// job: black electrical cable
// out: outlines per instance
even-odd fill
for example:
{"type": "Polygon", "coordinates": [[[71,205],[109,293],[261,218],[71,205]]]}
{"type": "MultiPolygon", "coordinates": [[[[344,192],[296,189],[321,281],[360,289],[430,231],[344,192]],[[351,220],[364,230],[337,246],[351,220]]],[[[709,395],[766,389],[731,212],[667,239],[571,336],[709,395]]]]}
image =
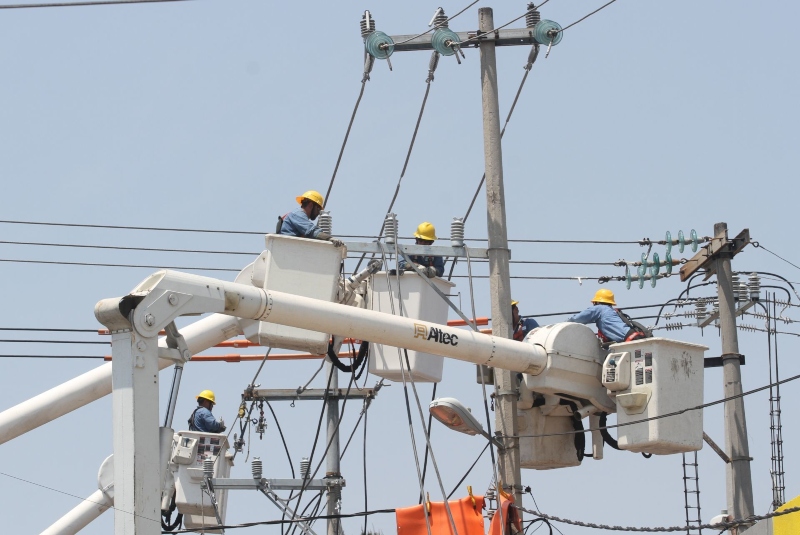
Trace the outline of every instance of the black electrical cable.
{"type": "Polygon", "coordinates": [[[290,452],[286,441],[279,422],[274,410],[268,400],[266,404],[270,411],[276,424],[287,457],[292,475],[292,479],[296,477],[294,468],[290,452]]]}
{"type": "MultiPolygon", "coordinates": [[[[423,468],[422,473],[422,485],[424,486],[426,478],[427,467],[429,454],[429,450],[426,448],[424,456],[423,468]]],[[[426,434],[430,437],[431,428],[432,424],[432,414],[429,410],[428,422],[426,428],[426,434]]],[[[431,401],[432,403],[435,399],[438,382],[433,384],[431,401]]],[[[422,497],[420,496],[419,504],[423,503],[422,502],[422,497]]]]}
{"type": "MultiPolygon", "coordinates": [[[[331,368],[323,397],[322,407],[317,426],[311,452],[309,456],[309,466],[313,459],[313,458],[321,432],[321,425],[326,412],[330,390],[330,386],[334,373],[336,373],[335,369],[331,368]]],[[[303,494],[306,488],[307,484],[301,487],[298,498],[298,507],[301,502],[303,494]]],[[[294,528],[291,532],[294,533],[294,528]]],[[[307,480],[310,481],[311,477],[307,480]]]]}
{"type": "Polygon", "coordinates": [[[20,328],[4,327],[0,327],[0,331],[22,331],[45,332],[66,332],[87,333],[91,333],[98,334],[100,331],[97,329],[77,329],[55,328],[20,328]]]}
{"type": "Polygon", "coordinates": [[[41,242],[7,241],[0,241],[0,244],[7,245],[18,245],[31,246],[54,247],[92,249],[134,251],[157,252],[192,253],[205,254],[214,254],[237,255],[256,256],[261,253],[253,252],[226,251],[183,249],[155,248],[145,247],[136,247],[114,246],[100,245],[55,243],[41,242]]]}
{"type": "Polygon", "coordinates": [[[599,423],[601,435],[605,443],[615,450],[620,450],[617,440],[612,437],[606,427],[607,425],[607,413],[601,413],[599,420],[599,423]]]}
{"type": "Polygon", "coordinates": [[[481,451],[478,456],[470,467],[456,485],[454,486],[452,491],[448,494],[447,499],[449,500],[469,475],[474,468],[482,457],[486,450],[491,446],[491,442],[486,441],[488,442],[481,451]]]}
{"type": "Polygon", "coordinates": [[[26,340],[18,339],[0,339],[0,343],[40,343],[63,344],[74,344],[97,345],[110,345],[111,341],[83,341],[61,340],[46,340],[24,339],[26,340]]]}
{"type": "MultiPolygon", "coordinates": [[[[778,381],[738,394],[699,405],[659,415],[628,422],[614,424],[605,426],[605,429],[613,429],[676,416],[684,414],[691,411],[704,409],[709,407],[718,405],[731,400],[742,398],[766,390],[770,388],[800,379],[800,375],[797,375],[778,381]]],[[[600,431],[600,427],[584,429],[581,431],[571,431],[529,435],[517,435],[510,438],[538,438],[554,436],[560,436],[578,433],[583,433],[596,431],[600,431]]]]}
{"type": "Polygon", "coordinates": [[[800,269],[800,266],[797,265],[780,256],[772,251],[768,249],[756,241],[754,244],[757,248],[765,249],[764,250],[780,259],[785,262],[798,269],[800,269]]]}
{"type": "MultiPolygon", "coordinates": [[[[362,457],[363,469],[364,495],[364,512],[368,512],[368,500],[367,471],[367,454],[366,456],[367,448],[367,408],[366,406],[363,415],[364,416],[363,437],[362,457]]],[[[364,521],[364,529],[363,531],[364,535],[368,534],[367,525],[368,518],[365,514],[364,521]]]]}
{"type": "Polygon", "coordinates": [[[0,354],[0,358],[23,358],[46,359],[99,359],[103,360],[106,358],[103,356],[77,355],[26,355],[4,354],[0,354]]]}
{"type": "Polygon", "coordinates": [[[322,208],[324,209],[327,204],[343,155],[358,109],[364,93],[367,81],[369,81],[369,73],[365,71],[364,76],[362,80],[361,87],[355,106],[352,112],[351,117],[346,132],[336,163],[329,185],[324,198],[322,208]]]}
{"type": "Polygon", "coordinates": [[[208,271],[231,272],[239,273],[241,268],[236,269],[232,268],[196,267],[152,265],[124,264],[99,263],[85,262],[51,261],[34,260],[12,259],[0,259],[0,262],[15,263],[38,264],[66,265],[79,266],[104,267],[144,268],[149,269],[169,269],[193,271],[208,271]]]}
{"type": "Polygon", "coordinates": [[[13,9],[36,8],[59,7],[76,7],[102,5],[140,4],[149,3],[160,3],[171,2],[190,1],[188,0],[97,0],[93,1],[72,2],[58,3],[21,4],[12,4],[0,5],[0,9],[13,9]]]}
{"type": "Polygon", "coordinates": [[[559,30],[558,33],[563,32],[579,23],[600,11],[606,7],[612,4],[618,0],[611,0],[599,8],[591,12],[583,17],[572,23],[559,30]]]}
{"type": "MultiPolygon", "coordinates": [[[[358,353],[352,361],[350,365],[346,365],[341,361],[336,353],[333,349],[333,341],[330,341],[328,346],[327,353],[328,357],[336,368],[345,373],[355,373],[364,363],[368,354],[369,342],[365,341],[361,342],[358,353]]],[[[360,377],[361,373],[359,371],[357,379],[360,377]]]]}

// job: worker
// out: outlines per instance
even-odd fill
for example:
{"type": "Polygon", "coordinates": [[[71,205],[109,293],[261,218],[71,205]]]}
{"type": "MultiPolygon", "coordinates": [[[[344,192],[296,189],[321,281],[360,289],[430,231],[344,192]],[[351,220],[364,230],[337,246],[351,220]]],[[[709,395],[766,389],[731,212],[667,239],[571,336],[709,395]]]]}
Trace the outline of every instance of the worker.
{"type": "Polygon", "coordinates": [[[295,198],[300,206],[296,209],[279,218],[276,230],[277,234],[330,241],[334,246],[339,247],[343,245],[342,241],[335,238],[320,229],[315,222],[321,211],[324,203],[324,199],[320,193],[314,190],[310,190],[295,198]]]}
{"type": "Polygon", "coordinates": [[[214,418],[212,411],[215,401],[215,394],[210,390],[203,390],[196,398],[199,406],[193,412],[188,421],[190,431],[195,431],[211,433],[221,433],[225,431],[226,427],[222,418],[218,421],[214,418]]]}
{"type": "MultiPolygon", "coordinates": [[[[411,255],[409,258],[420,270],[425,275],[430,278],[439,277],[443,276],[444,270],[444,259],[440,256],[411,255]]],[[[416,245],[432,245],[437,238],[436,238],[434,225],[429,222],[422,222],[417,228],[414,234],[416,245]]],[[[405,258],[401,258],[399,262],[398,268],[400,272],[413,269],[406,265],[405,258]]]]}
{"type": "Polygon", "coordinates": [[[642,338],[648,337],[647,330],[632,320],[615,308],[615,300],[614,293],[607,289],[600,289],[595,294],[592,300],[592,306],[571,317],[566,321],[584,324],[594,323],[598,329],[598,337],[605,343],[627,342],[642,338]]]}
{"type": "Polygon", "coordinates": [[[540,326],[536,320],[530,317],[522,318],[519,313],[518,305],[518,301],[512,300],[511,302],[513,334],[513,339],[521,342],[530,331],[540,326]]]}

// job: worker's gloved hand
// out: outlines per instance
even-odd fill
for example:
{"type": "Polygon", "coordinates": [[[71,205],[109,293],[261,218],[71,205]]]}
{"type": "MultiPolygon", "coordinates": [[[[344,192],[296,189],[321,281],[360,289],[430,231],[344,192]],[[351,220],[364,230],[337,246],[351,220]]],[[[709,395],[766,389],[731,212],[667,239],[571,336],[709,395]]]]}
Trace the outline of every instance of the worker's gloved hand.
{"type": "Polygon", "coordinates": [[[340,240],[335,238],[331,238],[329,241],[336,247],[340,247],[344,245],[344,242],[340,240]]]}
{"type": "MultiPolygon", "coordinates": [[[[390,276],[395,276],[398,274],[398,270],[392,269],[388,271],[390,276]]],[[[405,271],[401,269],[400,271],[399,269],[399,273],[401,276],[404,272],[405,271]]]]}
{"type": "Polygon", "coordinates": [[[220,433],[225,431],[226,429],[226,427],[223,419],[221,417],[219,420],[220,429],[220,433]]]}
{"type": "Polygon", "coordinates": [[[429,266],[422,269],[423,273],[429,278],[434,278],[438,275],[437,274],[435,267],[431,266],[429,266]]]}

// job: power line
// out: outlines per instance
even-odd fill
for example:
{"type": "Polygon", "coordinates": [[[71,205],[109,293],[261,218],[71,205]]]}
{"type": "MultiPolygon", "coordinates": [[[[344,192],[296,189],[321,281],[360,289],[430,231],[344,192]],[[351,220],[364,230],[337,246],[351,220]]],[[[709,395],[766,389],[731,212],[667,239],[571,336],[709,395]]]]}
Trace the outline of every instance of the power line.
{"type": "Polygon", "coordinates": [[[800,266],[797,265],[786,259],[774,252],[768,249],[759,243],[754,241],[754,245],[758,248],[760,248],[773,255],[781,260],[798,269],[800,269],[800,266]]]}
{"type": "Polygon", "coordinates": [[[215,254],[238,255],[256,256],[260,253],[252,252],[230,251],[208,250],[182,249],[139,247],[114,246],[82,244],[71,244],[38,242],[10,241],[0,240],[0,244],[13,245],[38,246],[73,248],[85,248],[90,249],[113,250],[139,251],[156,252],[196,253],[205,254],[215,254]]]}
{"type": "Polygon", "coordinates": [[[528,435],[518,435],[510,438],[538,438],[554,436],[569,435],[618,428],[681,415],[687,412],[704,409],[713,406],[721,404],[727,401],[745,397],[795,380],[800,379],[800,375],[796,375],[785,379],[770,383],[766,385],[738,394],[703,404],[655,416],[632,421],[593,428],[587,428],[579,430],[551,433],[528,435]]]}
{"type": "Polygon", "coordinates": [[[80,359],[105,359],[104,356],[76,355],[24,355],[4,354],[0,354],[0,358],[21,358],[44,359],[61,359],[65,360],[80,359]]]}
{"type": "Polygon", "coordinates": [[[77,7],[84,6],[107,5],[133,4],[189,1],[190,0],[98,0],[96,1],[70,2],[62,3],[19,4],[0,5],[0,9],[15,9],[36,8],[59,7],[77,7]]]}
{"type": "Polygon", "coordinates": [[[81,262],[53,261],[13,259],[0,259],[0,262],[15,263],[40,264],[63,265],[81,266],[102,267],[144,268],[149,269],[169,269],[193,271],[203,271],[240,272],[241,268],[237,269],[229,268],[197,267],[173,266],[144,265],[132,264],[119,264],[103,263],[81,262]]]}
{"type": "Polygon", "coordinates": [[[800,511],[800,507],[794,507],[781,511],[777,511],[763,515],[752,515],[746,518],[720,522],[715,524],[708,524],[680,526],[658,527],[643,527],[600,524],[585,522],[562,518],[535,511],[519,506],[521,510],[547,520],[571,525],[608,531],[645,532],[687,532],[702,529],[721,529],[725,531],[738,526],[754,524],[756,521],[789,514],[800,511]]]}
{"type": "Polygon", "coordinates": [[[99,344],[104,345],[108,345],[111,343],[108,341],[85,341],[63,340],[49,340],[19,339],[0,339],[0,343],[43,343],[66,344],[86,344],[95,345],[99,344]]]}
{"type": "Polygon", "coordinates": [[[606,7],[612,4],[618,0],[611,0],[604,5],[588,14],[574,22],[559,30],[559,33],[563,32],[579,23],[600,11],[606,7]]]}

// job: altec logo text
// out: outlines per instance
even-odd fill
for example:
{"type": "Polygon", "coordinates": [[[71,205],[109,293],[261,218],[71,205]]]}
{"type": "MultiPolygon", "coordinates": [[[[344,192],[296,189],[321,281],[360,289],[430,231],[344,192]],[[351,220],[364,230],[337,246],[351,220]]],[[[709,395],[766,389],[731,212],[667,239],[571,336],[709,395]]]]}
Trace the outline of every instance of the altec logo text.
{"type": "Polygon", "coordinates": [[[426,340],[431,340],[443,344],[448,344],[454,346],[458,346],[458,337],[457,335],[444,332],[440,329],[432,327],[429,330],[425,325],[414,323],[414,338],[422,338],[426,340]]]}

